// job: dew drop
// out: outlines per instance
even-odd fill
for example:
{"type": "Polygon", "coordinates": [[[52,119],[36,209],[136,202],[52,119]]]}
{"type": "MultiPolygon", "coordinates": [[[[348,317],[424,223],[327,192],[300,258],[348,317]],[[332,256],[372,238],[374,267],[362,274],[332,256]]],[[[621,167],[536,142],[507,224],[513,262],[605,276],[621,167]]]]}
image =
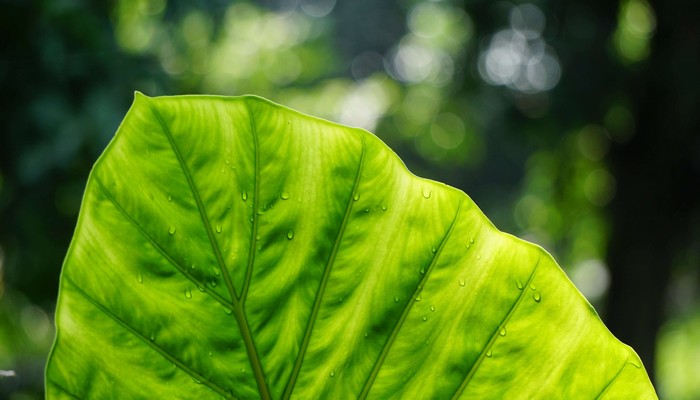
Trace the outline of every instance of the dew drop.
{"type": "Polygon", "coordinates": [[[212,280],[211,279],[210,284],[212,287],[216,287],[217,283],[215,280],[212,280]]]}
{"type": "Polygon", "coordinates": [[[245,368],[241,368],[240,372],[243,374],[247,373],[246,372],[246,369],[245,368]]]}
{"type": "Polygon", "coordinates": [[[222,229],[221,225],[217,224],[215,228],[216,232],[217,233],[221,233],[222,231],[222,229]]]}
{"type": "Polygon", "coordinates": [[[431,197],[432,193],[431,189],[427,188],[424,188],[422,192],[423,197],[427,199],[431,197]]]}
{"type": "Polygon", "coordinates": [[[365,214],[366,213],[369,213],[371,211],[369,210],[371,209],[368,208],[364,209],[365,214]]]}
{"type": "Polygon", "coordinates": [[[168,232],[170,235],[174,235],[176,232],[176,228],[171,226],[171,228],[170,226],[168,232]]]}
{"type": "Polygon", "coordinates": [[[531,284],[530,286],[531,290],[535,291],[537,288],[534,284],[531,284]]]}
{"type": "Polygon", "coordinates": [[[424,274],[425,272],[425,271],[424,267],[421,267],[420,270],[420,274],[424,274]]]}
{"type": "Polygon", "coordinates": [[[423,316],[422,319],[424,322],[427,321],[428,317],[427,319],[427,316],[423,316]]]}
{"type": "Polygon", "coordinates": [[[185,296],[187,299],[191,299],[192,298],[192,294],[190,289],[189,288],[184,291],[185,296]]]}
{"type": "Polygon", "coordinates": [[[422,296],[421,294],[417,294],[419,295],[415,297],[415,301],[418,302],[420,302],[422,300],[422,296]]]}
{"type": "Polygon", "coordinates": [[[213,355],[212,351],[208,351],[208,356],[210,357],[214,356],[213,355]]]}
{"type": "Polygon", "coordinates": [[[213,272],[215,276],[220,276],[220,272],[221,273],[219,269],[217,268],[213,268],[213,272]]]}
{"type": "Polygon", "coordinates": [[[170,194],[167,198],[168,202],[172,202],[173,199],[171,195],[170,194]]]}
{"type": "Polygon", "coordinates": [[[202,382],[203,381],[196,379],[198,378],[192,377],[192,380],[197,384],[201,384],[202,382]]]}
{"type": "Polygon", "coordinates": [[[285,191],[284,191],[280,194],[280,198],[283,200],[287,200],[291,197],[289,193],[285,191]]]}
{"type": "Polygon", "coordinates": [[[469,241],[471,243],[469,244],[474,244],[474,239],[472,236],[469,241]]]}
{"type": "Polygon", "coordinates": [[[330,377],[334,377],[335,375],[335,370],[331,370],[330,375],[329,373],[330,377]]]}
{"type": "Polygon", "coordinates": [[[501,336],[505,336],[507,332],[506,333],[506,328],[504,327],[500,330],[499,335],[501,336]]]}
{"type": "Polygon", "coordinates": [[[520,281],[516,281],[516,285],[518,289],[519,290],[523,290],[523,285],[520,281]]]}
{"type": "Polygon", "coordinates": [[[435,246],[432,246],[431,251],[432,253],[436,253],[437,249],[435,246]]]}
{"type": "Polygon", "coordinates": [[[394,297],[394,302],[397,303],[399,302],[399,297],[397,296],[394,297]]]}
{"type": "Polygon", "coordinates": [[[293,230],[289,230],[286,235],[287,239],[289,240],[293,239],[294,235],[294,231],[293,230]]]}
{"type": "Polygon", "coordinates": [[[246,201],[248,199],[248,195],[246,191],[243,191],[241,196],[243,201],[246,201]]]}
{"type": "Polygon", "coordinates": [[[382,210],[385,211],[387,210],[387,206],[386,204],[382,204],[381,207],[382,210]]]}
{"type": "Polygon", "coordinates": [[[471,246],[472,245],[468,243],[467,245],[466,243],[466,247],[468,250],[471,246]]]}
{"type": "Polygon", "coordinates": [[[228,165],[230,164],[230,161],[227,159],[225,159],[225,164],[228,165]]]}
{"type": "Polygon", "coordinates": [[[251,223],[254,222],[254,218],[255,217],[251,216],[250,215],[249,220],[251,223]]]}
{"type": "Polygon", "coordinates": [[[364,338],[368,338],[369,336],[369,332],[367,331],[365,331],[363,335],[364,338]]]}
{"type": "Polygon", "coordinates": [[[197,285],[197,289],[201,292],[205,292],[205,288],[199,285],[197,285]]]}
{"type": "Polygon", "coordinates": [[[151,333],[150,336],[150,340],[153,341],[155,340],[155,333],[151,333]]]}
{"type": "Polygon", "coordinates": [[[533,299],[537,302],[539,303],[541,300],[541,296],[539,292],[535,292],[533,295],[533,299]]]}
{"type": "Polygon", "coordinates": [[[434,312],[435,311],[435,307],[436,306],[432,305],[430,306],[430,310],[434,312]]]}
{"type": "Polygon", "coordinates": [[[225,312],[227,315],[231,315],[232,314],[232,310],[227,308],[226,310],[225,308],[225,312]]]}
{"type": "Polygon", "coordinates": [[[486,354],[487,357],[491,357],[492,355],[492,351],[493,350],[489,349],[486,354]]]}
{"type": "Polygon", "coordinates": [[[143,277],[141,273],[138,273],[137,276],[137,282],[139,283],[143,283],[143,277]]]}
{"type": "Polygon", "coordinates": [[[459,279],[459,285],[463,287],[466,285],[466,281],[463,279],[459,279]]]}
{"type": "Polygon", "coordinates": [[[477,255],[476,258],[478,260],[482,259],[481,258],[481,255],[477,255]]]}
{"type": "Polygon", "coordinates": [[[354,202],[355,201],[358,201],[360,197],[360,194],[359,193],[355,193],[353,197],[354,202]]]}
{"type": "Polygon", "coordinates": [[[193,262],[190,266],[191,271],[192,270],[195,270],[196,268],[196,266],[193,262]]]}

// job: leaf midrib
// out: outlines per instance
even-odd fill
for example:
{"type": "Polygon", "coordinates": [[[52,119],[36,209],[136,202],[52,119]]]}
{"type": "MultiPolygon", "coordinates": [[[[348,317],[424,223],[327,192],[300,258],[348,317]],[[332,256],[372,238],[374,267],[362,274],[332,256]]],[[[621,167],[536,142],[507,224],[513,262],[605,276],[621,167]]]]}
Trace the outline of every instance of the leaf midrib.
{"type": "MultiPolygon", "coordinates": [[[[219,268],[224,279],[233,305],[233,315],[239,327],[246,349],[260,395],[263,400],[267,400],[271,398],[269,390],[265,381],[264,374],[258,353],[254,343],[245,312],[233,285],[229,274],[217,243],[214,237],[213,230],[202,201],[192,176],[188,169],[183,157],[175,142],[171,132],[163,120],[159,112],[149,99],[147,101],[150,108],[157,119],[176,156],[179,164],[185,176],[196,203],[201,218],[205,227],[210,244],[216,257],[219,268]]],[[[245,106],[250,110],[246,100],[243,99],[245,106]]],[[[253,118],[251,113],[248,118],[253,118]]],[[[258,212],[254,209],[254,215],[258,212]]]]}

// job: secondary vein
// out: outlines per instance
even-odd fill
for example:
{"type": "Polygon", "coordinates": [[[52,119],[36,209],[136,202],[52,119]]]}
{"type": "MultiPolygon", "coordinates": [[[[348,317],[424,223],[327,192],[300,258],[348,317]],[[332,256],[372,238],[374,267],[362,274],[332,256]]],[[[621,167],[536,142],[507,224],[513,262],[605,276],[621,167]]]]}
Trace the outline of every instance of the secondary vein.
{"type": "Polygon", "coordinates": [[[184,267],[175,261],[145,230],[119,203],[105,187],[101,180],[95,176],[94,179],[107,198],[128,221],[140,232],[143,237],[147,239],[152,246],[161,254],[161,256],[177,269],[180,273],[196,285],[207,294],[211,296],[221,304],[227,308],[233,310],[233,305],[216,292],[214,291],[207,290],[204,282],[201,282],[195,277],[184,267]]]}
{"type": "Polygon", "coordinates": [[[505,327],[525,296],[527,289],[533,281],[541,261],[542,253],[540,250],[538,253],[538,259],[530,276],[523,288],[518,298],[504,318],[494,331],[486,345],[482,350],[474,365],[473,365],[455,393],[452,398],[454,400],[460,397],[468,384],[485,358],[488,351],[499,336],[499,332],[505,327]]]}
{"type": "Polygon", "coordinates": [[[149,106],[159,122],[165,135],[167,138],[182,170],[185,176],[196,203],[201,218],[205,227],[210,244],[215,255],[220,269],[225,281],[233,306],[232,312],[241,332],[242,337],[246,346],[246,350],[261,398],[264,400],[270,399],[270,392],[265,381],[264,372],[252,336],[245,312],[242,305],[239,300],[217,243],[215,239],[211,224],[206,214],[204,206],[192,176],[188,169],[181,153],[174,140],[174,138],[155,106],[149,102],[149,106]]]}
{"type": "Polygon", "coordinates": [[[248,261],[246,268],[246,273],[240,299],[241,303],[244,304],[247,297],[252,275],[252,271],[256,252],[256,247],[255,247],[258,228],[259,186],[260,181],[259,152],[259,145],[256,125],[248,102],[244,100],[244,103],[248,111],[251,131],[254,143],[254,179],[253,208],[253,214],[252,229],[249,252],[248,261]]]}
{"type": "Polygon", "coordinates": [[[354,197],[357,192],[363,169],[366,149],[364,138],[360,137],[362,145],[362,150],[354,184],[348,200],[344,215],[329,258],[325,267],[323,275],[316,296],[299,351],[291,374],[282,397],[284,399],[289,399],[291,395],[301,368],[307,347],[310,341],[311,334],[318,314],[323,296],[340,244],[351,214],[353,203],[355,202],[354,197]]]}
{"type": "Polygon", "coordinates": [[[188,374],[197,381],[202,383],[214,391],[226,398],[232,398],[231,394],[225,391],[224,389],[194,370],[171,354],[166,350],[159,346],[144,335],[132,327],[125,321],[111,311],[86,292],[69,277],[64,275],[64,279],[73,286],[78,293],[102,312],[120,325],[133,335],[142,341],[169,361],[188,374]]]}
{"type": "Polygon", "coordinates": [[[431,273],[434,268],[441,253],[457,222],[462,206],[462,202],[460,202],[457,210],[449,228],[432,258],[430,264],[425,272],[425,274],[418,284],[391,333],[384,345],[380,354],[358,398],[363,400],[367,397],[372,386],[386,358],[412,307],[415,302],[414,300],[420,295],[431,273]]]}

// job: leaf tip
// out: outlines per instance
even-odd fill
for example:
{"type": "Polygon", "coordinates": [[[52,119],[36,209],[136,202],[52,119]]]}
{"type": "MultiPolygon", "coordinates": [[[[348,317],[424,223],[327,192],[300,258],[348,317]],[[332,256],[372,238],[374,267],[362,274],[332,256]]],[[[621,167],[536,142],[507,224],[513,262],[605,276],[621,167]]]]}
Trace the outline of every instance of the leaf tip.
{"type": "Polygon", "coordinates": [[[150,97],[137,90],[135,90],[134,93],[134,97],[135,101],[139,100],[140,99],[146,100],[150,99],[150,97]]]}

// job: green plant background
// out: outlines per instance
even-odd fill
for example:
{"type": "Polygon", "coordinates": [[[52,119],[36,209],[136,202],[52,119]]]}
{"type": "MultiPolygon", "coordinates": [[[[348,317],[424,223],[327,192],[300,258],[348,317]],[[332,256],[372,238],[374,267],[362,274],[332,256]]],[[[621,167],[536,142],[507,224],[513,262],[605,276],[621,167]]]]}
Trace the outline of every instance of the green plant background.
{"type": "MultiPolygon", "coordinates": [[[[5,39],[0,57],[2,127],[0,141],[0,370],[16,370],[16,377],[0,378],[0,396],[16,399],[42,398],[44,365],[53,336],[53,319],[60,267],[71,237],[89,169],[116,130],[137,89],[149,95],[189,93],[237,94],[256,93],[311,114],[372,130],[396,151],[415,174],[451,184],[470,194],[498,228],[535,242],[551,252],[620,339],[636,348],[652,376],[662,398],[690,399],[698,397],[698,310],[699,216],[697,191],[700,166],[697,137],[700,86],[698,80],[697,6],[677,1],[536,1],[541,15],[521,3],[389,1],[179,1],[149,0],[104,2],[55,0],[0,3],[0,32],[5,39]],[[485,58],[498,42],[496,32],[521,30],[524,19],[535,33],[528,46],[551,57],[542,82],[541,69],[531,73],[535,80],[500,84],[513,69],[484,71],[485,58]]],[[[494,58],[507,68],[512,58],[494,58]]]]}

